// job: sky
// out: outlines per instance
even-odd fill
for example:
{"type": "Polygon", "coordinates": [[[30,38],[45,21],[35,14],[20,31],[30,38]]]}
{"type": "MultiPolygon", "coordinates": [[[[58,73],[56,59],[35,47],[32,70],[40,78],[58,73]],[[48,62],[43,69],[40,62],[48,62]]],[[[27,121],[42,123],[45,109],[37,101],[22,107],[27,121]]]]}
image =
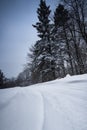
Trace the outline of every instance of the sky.
{"type": "MultiPolygon", "coordinates": [[[[25,63],[26,65],[27,59],[27,53],[29,52],[29,48],[33,45],[35,44],[35,43],[39,38],[37,37],[37,33],[36,29],[32,27],[32,24],[34,24],[38,21],[37,16],[36,10],[37,10],[39,3],[40,0],[0,0],[0,69],[2,70],[4,74],[7,78],[15,77],[23,70],[25,63]]],[[[57,0],[47,0],[47,5],[50,5],[53,11],[56,6],[57,2],[57,0]]]]}

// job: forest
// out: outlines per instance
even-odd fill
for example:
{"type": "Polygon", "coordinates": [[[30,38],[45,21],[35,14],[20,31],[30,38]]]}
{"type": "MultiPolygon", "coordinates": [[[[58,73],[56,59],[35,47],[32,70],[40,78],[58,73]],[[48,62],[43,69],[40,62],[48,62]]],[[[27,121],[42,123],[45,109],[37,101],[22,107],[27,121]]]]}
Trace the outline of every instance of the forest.
{"type": "Polygon", "coordinates": [[[37,34],[39,38],[39,40],[29,49],[29,53],[27,55],[28,59],[23,71],[20,73],[16,79],[6,79],[2,71],[0,71],[0,84],[1,88],[5,88],[9,86],[30,86],[28,85],[44,82],[50,81],[58,78],[62,78],[66,76],[67,74],[74,75],[78,75],[87,73],[87,10],[87,1],[85,0],[61,0],[55,8],[55,10],[52,15],[52,9],[51,11],[50,5],[47,5],[46,0],[40,0],[40,3],[37,9],[37,13],[38,21],[33,25],[32,26],[37,30],[37,34]]]}

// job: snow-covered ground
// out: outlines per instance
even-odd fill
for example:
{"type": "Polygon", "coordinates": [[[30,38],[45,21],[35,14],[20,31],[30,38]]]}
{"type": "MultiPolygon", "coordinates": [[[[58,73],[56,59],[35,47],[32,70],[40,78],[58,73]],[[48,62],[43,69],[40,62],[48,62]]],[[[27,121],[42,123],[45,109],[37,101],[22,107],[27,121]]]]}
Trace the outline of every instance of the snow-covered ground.
{"type": "Polygon", "coordinates": [[[0,130],[87,130],[87,74],[83,74],[85,75],[74,76],[70,76],[68,75],[64,78],[59,80],[55,80],[50,82],[34,85],[27,87],[23,88],[17,87],[16,88],[0,90],[0,130]]]}

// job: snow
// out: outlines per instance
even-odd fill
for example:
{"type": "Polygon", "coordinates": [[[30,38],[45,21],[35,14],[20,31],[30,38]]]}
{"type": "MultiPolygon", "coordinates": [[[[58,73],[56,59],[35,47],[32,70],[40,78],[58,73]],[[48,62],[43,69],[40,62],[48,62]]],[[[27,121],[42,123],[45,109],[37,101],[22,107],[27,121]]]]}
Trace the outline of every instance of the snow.
{"type": "Polygon", "coordinates": [[[8,89],[0,90],[0,130],[87,130],[87,73],[83,75],[73,76],[67,75],[65,78],[52,81],[40,84],[33,85],[28,87],[21,88],[19,87],[8,89]]]}

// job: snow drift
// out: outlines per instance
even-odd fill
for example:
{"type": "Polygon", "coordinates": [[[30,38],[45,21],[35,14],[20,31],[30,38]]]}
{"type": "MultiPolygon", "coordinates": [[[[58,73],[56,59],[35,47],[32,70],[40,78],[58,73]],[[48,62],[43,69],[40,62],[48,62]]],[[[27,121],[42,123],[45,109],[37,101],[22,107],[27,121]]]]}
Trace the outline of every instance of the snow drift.
{"type": "Polygon", "coordinates": [[[56,80],[50,82],[34,85],[24,88],[17,87],[15,88],[0,90],[0,130],[87,130],[87,74],[83,74],[85,75],[73,76],[66,76],[64,79],[56,80]]]}

